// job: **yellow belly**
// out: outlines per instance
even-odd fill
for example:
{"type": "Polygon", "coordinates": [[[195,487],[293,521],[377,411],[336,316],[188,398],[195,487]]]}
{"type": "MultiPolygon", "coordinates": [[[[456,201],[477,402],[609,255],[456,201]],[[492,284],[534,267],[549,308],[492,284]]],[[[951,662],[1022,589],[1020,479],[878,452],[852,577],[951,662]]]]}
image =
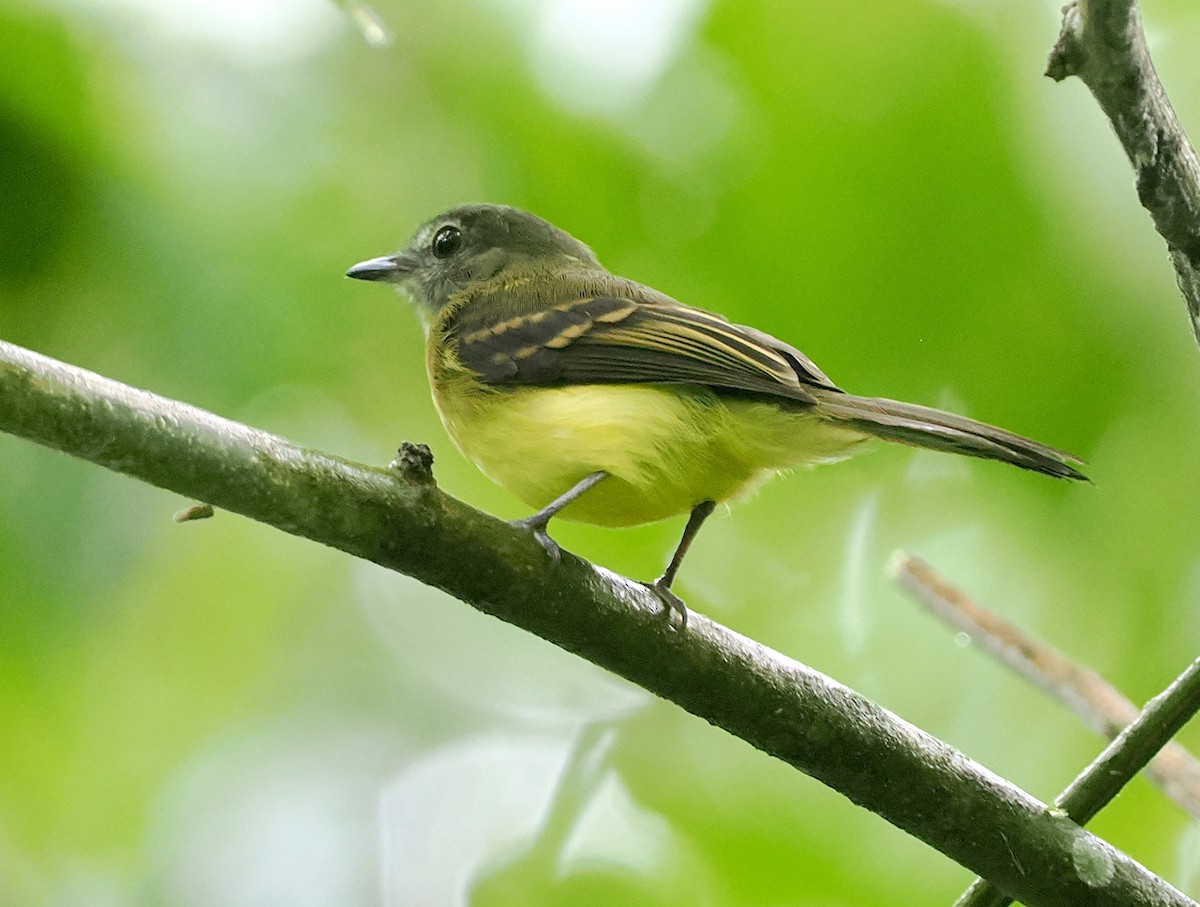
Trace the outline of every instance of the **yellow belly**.
{"type": "Polygon", "coordinates": [[[590,474],[602,469],[611,476],[560,512],[563,519],[614,527],[652,522],[687,512],[703,500],[724,501],[745,493],[780,469],[842,459],[863,443],[864,435],[832,424],[805,411],[784,409],[773,403],[722,398],[704,389],[639,385],[586,385],[546,388],[495,389],[482,387],[461,373],[434,378],[434,398],[445,426],[460,450],[490,478],[533,508],[541,508],[590,474]]]}

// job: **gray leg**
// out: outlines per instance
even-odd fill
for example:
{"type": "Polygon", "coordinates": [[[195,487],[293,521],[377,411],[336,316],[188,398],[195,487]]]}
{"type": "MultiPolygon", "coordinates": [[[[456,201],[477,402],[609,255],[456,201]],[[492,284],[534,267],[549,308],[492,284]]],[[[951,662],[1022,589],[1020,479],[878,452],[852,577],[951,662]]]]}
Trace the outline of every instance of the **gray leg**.
{"type": "Polygon", "coordinates": [[[716,506],[714,501],[708,500],[700,503],[693,508],[686,526],[672,558],[664,574],[652,583],[647,584],[663,602],[668,617],[673,610],[680,615],[682,626],[686,627],[687,619],[687,609],[682,599],[673,593],[670,588],[675,578],[683,559],[704,522],[712,513],[716,506]]]}
{"type": "Polygon", "coordinates": [[[511,525],[531,531],[535,538],[554,559],[558,559],[560,555],[559,545],[547,534],[547,527],[550,520],[565,507],[580,497],[608,476],[606,471],[598,471],[587,476],[566,492],[536,513],[528,517],[513,521],[511,525]]]}

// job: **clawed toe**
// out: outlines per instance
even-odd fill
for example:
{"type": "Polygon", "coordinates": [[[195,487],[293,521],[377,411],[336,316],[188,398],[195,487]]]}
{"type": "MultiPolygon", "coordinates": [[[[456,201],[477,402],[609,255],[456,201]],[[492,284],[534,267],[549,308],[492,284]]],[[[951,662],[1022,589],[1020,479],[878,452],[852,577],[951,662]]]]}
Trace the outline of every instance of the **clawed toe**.
{"type": "Polygon", "coordinates": [[[522,519],[512,521],[510,525],[531,532],[538,542],[555,562],[561,559],[561,547],[548,535],[547,526],[552,518],[567,506],[608,477],[608,472],[596,471],[583,478],[573,487],[536,513],[522,519]]]}
{"type": "Polygon", "coordinates": [[[555,562],[561,558],[561,547],[548,535],[547,528],[548,521],[537,519],[536,516],[511,521],[510,525],[530,532],[536,540],[555,562]]]}
{"type": "Polygon", "coordinates": [[[664,618],[669,621],[673,612],[679,615],[681,629],[687,627],[688,610],[683,600],[671,590],[665,581],[665,577],[661,577],[655,581],[643,584],[653,592],[664,605],[664,618]]]}

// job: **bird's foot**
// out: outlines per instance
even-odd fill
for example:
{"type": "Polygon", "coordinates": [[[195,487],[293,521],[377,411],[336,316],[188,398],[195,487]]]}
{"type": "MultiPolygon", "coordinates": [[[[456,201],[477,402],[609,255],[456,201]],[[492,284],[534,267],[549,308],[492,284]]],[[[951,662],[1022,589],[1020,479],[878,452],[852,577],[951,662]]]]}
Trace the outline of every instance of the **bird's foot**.
{"type": "Polygon", "coordinates": [[[688,610],[683,600],[671,590],[666,577],[660,577],[652,582],[642,583],[657,596],[664,606],[664,617],[669,623],[673,612],[679,615],[681,629],[687,628],[688,610]]]}
{"type": "Polygon", "coordinates": [[[531,532],[536,541],[543,547],[553,560],[558,561],[561,557],[561,547],[548,534],[547,530],[549,519],[539,513],[525,518],[511,521],[509,525],[531,532]]]}

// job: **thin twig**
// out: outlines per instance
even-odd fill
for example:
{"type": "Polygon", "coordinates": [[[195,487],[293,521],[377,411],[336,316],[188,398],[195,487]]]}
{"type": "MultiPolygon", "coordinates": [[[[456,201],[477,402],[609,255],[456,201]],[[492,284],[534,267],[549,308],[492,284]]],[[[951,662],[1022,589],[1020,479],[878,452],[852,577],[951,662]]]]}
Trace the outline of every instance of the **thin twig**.
{"type": "Polygon", "coordinates": [[[1138,196],[1167,245],[1197,338],[1200,342],[1200,162],[1166,95],[1150,57],[1136,0],[1077,0],[1064,7],[1061,33],[1048,59],[1046,75],[1058,82],[1074,74],[1086,84],[1110,121],[1134,169],[1138,196]]]}
{"type": "MultiPolygon", "coordinates": [[[[1143,768],[1151,765],[1156,779],[1173,798],[1186,797],[1185,808],[1194,808],[1198,766],[1189,753],[1169,741],[1200,708],[1200,659],[1192,663],[1165,691],[1150,701],[1141,712],[1096,673],[1071,662],[1059,652],[1024,633],[978,603],[943,578],[925,562],[903,553],[892,560],[891,573],[899,584],[930,611],[970,637],[981,648],[1080,714],[1092,728],[1107,734],[1120,713],[1131,716],[1110,744],[1055,801],[1055,806],[1081,825],[1091,820],[1143,768]]],[[[981,877],[956,902],[955,907],[1005,907],[1014,899],[981,877]]],[[[1107,871],[1102,861],[1094,866],[1089,861],[1081,870],[1107,871]]]]}
{"type": "MultiPolygon", "coordinates": [[[[1107,116],[1134,169],[1138,195],[1165,240],[1190,317],[1195,338],[1200,342],[1200,162],[1168,99],[1150,58],[1136,0],[1075,0],[1064,8],[1060,35],[1049,56],[1046,74],[1058,82],[1074,74],[1086,84],[1107,116]]],[[[992,893],[986,884],[979,880],[958,903],[962,905],[1005,904],[1009,899],[992,893]]]]}
{"type": "MultiPolygon", "coordinates": [[[[1163,692],[1149,702],[1136,721],[1128,727],[1056,798],[1055,805],[1082,825],[1095,816],[1200,709],[1200,659],[1197,659],[1163,692]]],[[[981,878],[976,880],[958,900],[955,907],[1007,907],[1014,899],[981,878]]],[[[1081,872],[1107,872],[1103,863],[1089,863],[1079,868],[1081,872]]]]}
{"type": "Polygon", "coordinates": [[[214,508],[209,504],[195,504],[174,514],[173,518],[174,522],[179,523],[208,519],[214,517],[214,508]]]}
{"type": "MultiPolygon", "coordinates": [[[[1112,741],[1144,713],[1095,671],[1075,663],[1054,648],[1028,634],[978,603],[960,588],[950,583],[923,560],[900,553],[889,567],[895,580],[928,610],[970,638],[971,642],[1072,710],[1091,729],[1112,741]]],[[[1150,761],[1146,773],[1169,797],[1192,815],[1200,819],[1200,762],[1178,743],[1169,743],[1150,761]]]]}

